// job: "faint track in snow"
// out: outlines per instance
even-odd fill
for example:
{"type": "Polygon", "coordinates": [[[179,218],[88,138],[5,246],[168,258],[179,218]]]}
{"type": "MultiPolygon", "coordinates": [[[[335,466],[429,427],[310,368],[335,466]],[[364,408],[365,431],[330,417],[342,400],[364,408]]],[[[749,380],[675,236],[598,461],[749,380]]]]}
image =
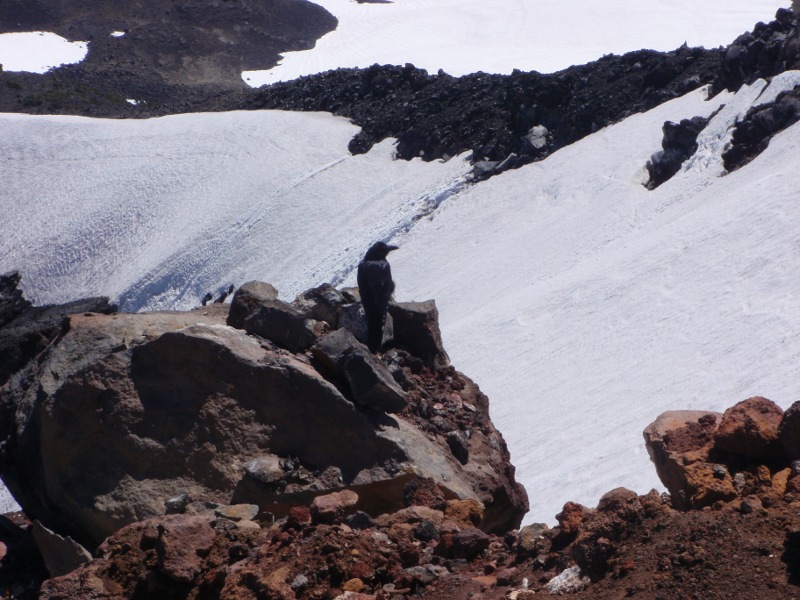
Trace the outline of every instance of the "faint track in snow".
{"type": "Polygon", "coordinates": [[[169,304],[177,304],[191,292],[194,284],[209,274],[208,268],[215,260],[224,262],[232,247],[240,244],[243,236],[247,235],[258,223],[262,222],[279,200],[285,197],[293,190],[317,176],[349,159],[351,155],[343,155],[295,178],[274,192],[243,215],[219,231],[213,232],[207,240],[190,243],[164,260],[148,275],[120,293],[118,303],[123,310],[139,310],[155,297],[169,295],[164,300],[169,304]]]}
{"type": "MultiPolygon", "coordinates": [[[[411,215],[398,220],[397,224],[388,232],[378,239],[398,245],[402,245],[402,241],[419,221],[426,218],[432,218],[441,205],[450,198],[457,195],[472,184],[468,183],[465,175],[460,175],[446,184],[419,196],[408,202],[408,204],[419,204],[419,208],[411,215]]],[[[350,262],[347,266],[336,271],[329,281],[333,286],[340,286],[348,279],[355,270],[362,255],[358,254],[354,262],[350,262]]],[[[372,241],[380,241],[376,239],[372,241]]]]}

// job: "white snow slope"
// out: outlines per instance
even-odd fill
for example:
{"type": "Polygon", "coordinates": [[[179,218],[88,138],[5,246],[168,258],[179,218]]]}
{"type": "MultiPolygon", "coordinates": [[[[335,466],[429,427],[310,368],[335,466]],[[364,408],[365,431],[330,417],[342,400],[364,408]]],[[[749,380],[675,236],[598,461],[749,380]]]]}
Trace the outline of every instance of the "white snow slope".
{"type": "Polygon", "coordinates": [[[595,60],[608,53],[619,54],[644,48],[667,51],[683,45],[712,47],[726,45],[757,22],[771,20],[778,8],[790,6],[789,0],[617,0],[613,2],[594,0],[391,0],[359,3],[352,0],[314,0],[340,20],[337,29],[323,37],[312,50],[286,53],[278,67],[265,71],[245,71],[242,76],[246,83],[255,87],[341,67],[367,67],[373,64],[413,64],[435,74],[440,69],[454,76],[480,71],[491,73],[509,73],[513,70],[551,72],[595,60]]]}
{"type": "Polygon", "coordinates": [[[663,410],[675,408],[722,409],[753,394],[766,395],[785,407],[799,397],[798,357],[800,353],[800,213],[796,207],[800,184],[796,176],[800,125],[779,134],[760,157],[739,171],[724,176],[719,158],[733,120],[752,104],[800,81],[799,73],[787,73],[764,91],[765,82],[707,101],[699,91],[601,131],[539,162],[470,187],[461,181],[469,166],[458,157],[446,163],[395,162],[388,141],[364,156],[350,157],[345,146],[355,127],[330,115],[265,112],[187,115],[142,121],[109,121],[80,118],[0,115],[0,196],[4,217],[0,223],[0,272],[22,268],[25,294],[39,302],[59,302],[94,294],[112,294],[128,309],[196,306],[204,293],[255,278],[273,282],[288,300],[301,290],[327,281],[353,283],[352,270],[366,247],[376,239],[392,239],[402,247],[391,256],[399,300],[437,299],[445,343],[455,366],[476,380],[490,398],[493,419],[508,441],[518,476],[531,495],[532,509],[525,521],[551,521],[567,499],[594,506],[601,493],[622,485],[643,493],[659,484],[641,441],[641,430],[663,410]],[[660,146],[662,122],[711,113],[724,104],[700,139],[700,150],[679,175],[651,193],[642,186],[645,162],[660,146]]]}

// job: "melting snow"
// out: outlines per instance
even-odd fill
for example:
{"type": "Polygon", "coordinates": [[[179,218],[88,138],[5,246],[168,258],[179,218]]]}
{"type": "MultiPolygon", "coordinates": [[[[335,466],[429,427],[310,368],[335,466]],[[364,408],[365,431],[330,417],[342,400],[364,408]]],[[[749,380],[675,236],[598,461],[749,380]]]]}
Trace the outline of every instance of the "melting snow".
{"type": "Polygon", "coordinates": [[[24,71],[36,73],[44,73],[53,68],[66,64],[72,64],[80,62],[84,59],[88,51],[88,42],[71,42],[53,33],[45,32],[21,32],[19,33],[0,33],[0,63],[5,71],[24,71]]]}

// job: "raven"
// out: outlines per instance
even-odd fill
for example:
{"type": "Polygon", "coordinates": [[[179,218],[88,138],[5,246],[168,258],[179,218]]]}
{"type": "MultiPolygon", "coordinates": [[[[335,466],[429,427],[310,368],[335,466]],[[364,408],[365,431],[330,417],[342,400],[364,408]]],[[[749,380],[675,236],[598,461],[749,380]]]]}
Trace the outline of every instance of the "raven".
{"type": "Polygon", "coordinates": [[[395,284],[392,279],[390,266],[386,258],[387,254],[398,247],[379,241],[371,246],[358,266],[357,279],[360,294],[367,321],[368,336],[368,346],[372,352],[377,352],[382,348],[383,335],[389,301],[395,288],[395,284]]]}

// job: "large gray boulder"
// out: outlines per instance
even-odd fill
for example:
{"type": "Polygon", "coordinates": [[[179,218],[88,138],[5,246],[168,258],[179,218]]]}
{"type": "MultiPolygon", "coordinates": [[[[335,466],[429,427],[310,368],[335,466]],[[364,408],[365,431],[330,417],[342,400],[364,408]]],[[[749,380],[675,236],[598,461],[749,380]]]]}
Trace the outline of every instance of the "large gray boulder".
{"type": "Polygon", "coordinates": [[[528,506],[523,489],[515,482],[505,446],[488,422],[488,406],[471,407],[470,419],[480,419],[490,438],[474,433],[469,443],[483,447],[465,466],[453,457],[442,437],[422,430],[416,418],[359,409],[349,395],[315,369],[308,355],[287,353],[227,324],[224,306],[184,313],[84,314],[69,316],[62,336],[0,390],[0,402],[9,408],[0,425],[3,479],[27,514],[56,532],[93,547],[122,526],[167,512],[167,503],[184,494],[194,502],[258,505],[262,513],[285,514],[292,505],[307,504],[316,496],[347,488],[359,494],[359,509],[374,515],[404,507],[403,488],[415,478],[432,478],[450,498],[473,498],[483,503],[494,519],[486,525],[497,529],[517,526],[528,506]]]}

